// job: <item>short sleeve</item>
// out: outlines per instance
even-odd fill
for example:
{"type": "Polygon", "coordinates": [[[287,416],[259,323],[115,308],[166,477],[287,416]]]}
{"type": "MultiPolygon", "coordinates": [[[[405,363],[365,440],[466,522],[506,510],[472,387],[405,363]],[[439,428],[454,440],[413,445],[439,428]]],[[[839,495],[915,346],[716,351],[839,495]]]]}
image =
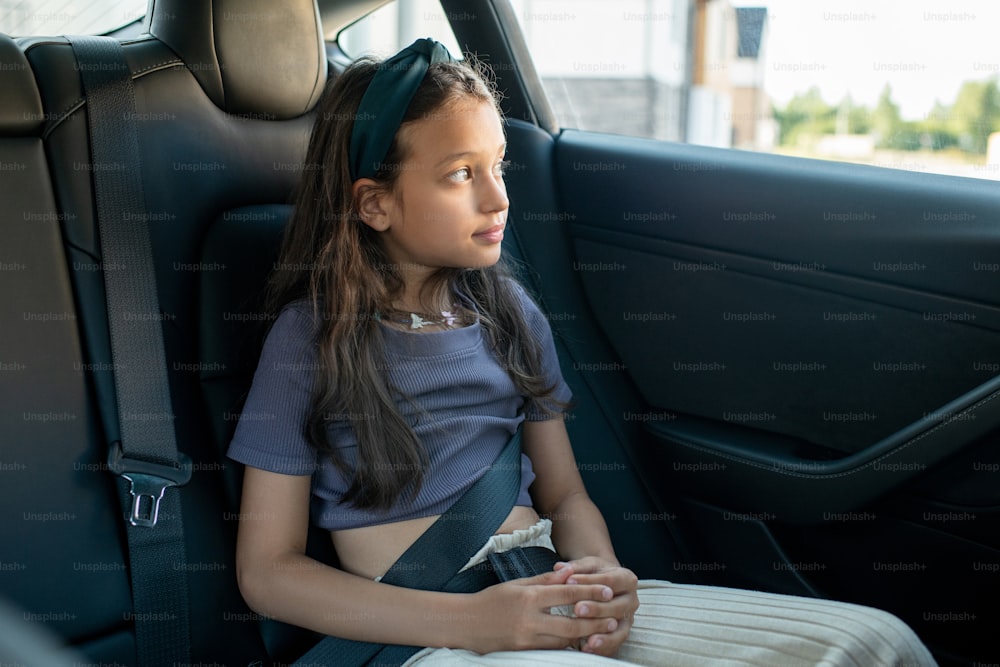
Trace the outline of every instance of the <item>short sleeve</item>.
{"type": "Polygon", "coordinates": [[[318,369],[313,339],[313,327],[307,307],[292,305],[285,308],[278,316],[266,338],[250,391],[228,450],[228,457],[243,464],[273,472],[291,475],[307,475],[315,472],[318,455],[305,438],[305,426],[309,410],[314,374],[318,369]]]}
{"type": "Polygon", "coordinates": [[[519,284],[518,291],[521,298],[526,320],[533,337],[539,344],[541,353],[542,371],[547,386],[554,387],[550,395],[547,399],[529,401],[525,407],[525,420],[530,421],[542,421],[553,418],[554,414],[562,413],[564,409],[560,404],[569,403],[572,393],[562,375],[551,329],[548,320],[535,303],[519,284]]]}

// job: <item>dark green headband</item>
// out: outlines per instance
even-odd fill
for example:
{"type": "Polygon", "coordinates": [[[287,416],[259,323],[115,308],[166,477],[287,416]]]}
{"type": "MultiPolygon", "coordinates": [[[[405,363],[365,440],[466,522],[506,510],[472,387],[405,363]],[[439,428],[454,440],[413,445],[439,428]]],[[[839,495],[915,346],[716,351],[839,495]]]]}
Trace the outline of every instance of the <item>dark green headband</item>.
{"type": "Polygon", "coordinates": [[[362,178],[374,178],[383,163],[412,100],[430,65],[441,62],[450,62],[454,60],[444,45],[432,39],[420,39],[380,64],[361,101],[353,125],[350,147],[350,169],[352,182],[362,178]]]}

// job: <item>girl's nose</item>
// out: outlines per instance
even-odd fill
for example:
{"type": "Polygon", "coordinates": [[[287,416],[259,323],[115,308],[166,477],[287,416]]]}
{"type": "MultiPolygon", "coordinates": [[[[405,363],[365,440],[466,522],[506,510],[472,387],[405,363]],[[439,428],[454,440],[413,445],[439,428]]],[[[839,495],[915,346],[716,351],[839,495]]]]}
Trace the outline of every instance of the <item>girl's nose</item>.
{"type": "Polygon", "coordinates": [[[491,179],[487,179],[486,191],[483,195],[482,208],[485,212],[497,212],[506,210],[509,206],[509,201],[506,190],[506,187],[502,177],[495,177],[491,179]]]}

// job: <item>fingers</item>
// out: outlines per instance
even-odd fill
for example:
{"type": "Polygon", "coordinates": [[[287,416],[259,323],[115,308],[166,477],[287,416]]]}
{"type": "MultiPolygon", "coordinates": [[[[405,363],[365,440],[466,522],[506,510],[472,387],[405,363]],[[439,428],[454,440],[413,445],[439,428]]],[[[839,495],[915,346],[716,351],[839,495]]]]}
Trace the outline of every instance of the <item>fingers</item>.
{"type": "Polygon", "coordinates": [[[579,583],[570,585],[568,580],[574,576],[572,571],[568,568],[562,570],[549,572],[534,576],[515,580],[508,583],[521,586],[543,586],[537,590],[537,594],[544,597],[547,602],[546,607],[565,605],[572,605],[579,601],[584,600],[611,601],[615,596],[615,591],[609,586],[599,581],[584,586],[579,583]]]}
{"type": "Polygon", "coordinates": [[[556,606],[573,605],[583,601],[596,601],[609,602],[614,599],[615,593],[611,588],[603,584],[593,585],[565,585],[551,585],[538,589],[537,600],[540,606],[547,608],[556,606]]]}
{"type": "Polygon", "coordinates": [[[576,573],[593,573],[607,568],[611,565],[603,560],[596,557],[589,556],[583,558],[567,561],[561,561],[554,564],[557,570],[567,566],[571,567],[576,573]]]}
{"type": "Polygon", "coordinates": [[[620,619],[618,626],[615,630],[607,633],[598,633],[588,636],[582,643],[580,647],[581,651],[607,657],[614,657],[622,643],[627,639],[632,627],[632,621],[638,606],[638,600],[633,596],[616,597],[613,603],[605,605],[601,605],[593,603],[578,603],[577,608],[585,605],[589,607],[588,612],[601,618],[606,614],[614,614],[616,618],[620,619]],[[624,607],[624,612],[619,611],[624,607]]]}
{"type": "MultiPolygon", "coordinates": [[[[636,575],[629,570],[622,568],[616,568],[605,572],[595,573],[574,573],[566,579],[566,583],[590,585],[603,584],[612,588],[616,594],[622,594],[634,592],[637,588],[638,582],[636,575]]],[[[556,572],[562,573],[571,568],[564,568],[556,572]]]]}
{"type": "Polygon", "coordinates": [[[580,646],[581,651],[607,657],[613,657],[627,638],[631,628],[631,624],[623,621],[615,631],[608,633],[590,635],[580,646]]]}
{"type": "Polygon", "coordinates": [[[538,632],[567,640],[576,640],[594,635],[609,635],[616,632],[619,628],[619,622],[612,618],[590,619],[574,618],[551,615],[542,622],[538,632]]]}
{"type": "Polygon", "coordinates": [[[634,614],[636,607],[634,596],[624,595],[614,597],[611,601],[605,602],[586,600],[576,603],[573,609],[575,616],[589,618],[612,618],[623,619],[634,614]]]}
{"type": "Polygon", "coordinates": [[[553,585],[566,584],[568,579],[573,575],[572,569],[564,568],[565,569],[556,570],[533,576],[515,580],[517,582],[526,585],[553,585]]]}
{"type": "Polygon", "coordinates": [[[528,622],[533,639],[530,645],[535,648],[550,648],[561,649],[569,646],[577,647],[591,635],[607,635],[616,631],[620,625],[616,618],[592,616],[585,618],[577,618],[550,614],[550,608],[562,606],[572,606],[584,600],[600,599],[610,602],[614,596],[613,590],[603,585],[570,585],[552,582],[566,579],[568,574],[553,573],[517,580],[500,586],[515,584],[523,585],[521,610],[531,610],[528,622]]]}
{"type": "MultiPolygon", "coordinates": [[[[639,602],[634,585],[629,582],[635,576],[625,569],[626,576],[623,581],[627,591],[617,595],[610,601],[606,602],[589,600],[578,602],[574,607],[574,612],[578,617],[603,619],[609,617],[619,619],[618,627],[613,631],[606,633],[598,633],[588,636],[580,647],[582,651],[613,658],[622,643],[627,639],[632,625],[632,620],[639,606],[639,602]]],[[[583,575],[575,576],[567,581],[578,579],[592,579],[583,575]]]]}
{"type": "Polygon", "coordinates": [[[636,590],[637,579],[631,571],[615,567],[605,567],[603,572],[583,574],[577,572],[572,563],[585,567],[594,565],[586,559],[579,559],[547,573],[510,582],[501,586],[523,586],[521,609],[532,610],[533,647],[561,649],[569,646],[578,647],[587,652],[608,657],[613,656],[629,634],[631,619],[639,605],[636,590]],[[572,606],[576,617],[550,615],[549,609],[562,606],[572,606]]]}
{"type": "MultiPolygon", "coordinates": [[[[619,622],[614,615],[601,616],[597,611],[595,600],[601,600],[606,605],[611,605],[615,598],[614,593],[607,585],[572,585],[551,584],[532,587],[531,607],[543,612],[552,626],[561,629],[556,636],[580,638],[596,633],[602,634],[612,632],[618,628],[619,622]],[[589,614],[585,617],[577,619],[569,617],[549,615],[548,610],[554,607],[570,606],[575,608],[580,605],[590,605],[589,614]]],[[[532,578],[518,581],[530,582],[532,578]]],[[[620,605],[605,608],[616,608],[620,605]]]]}

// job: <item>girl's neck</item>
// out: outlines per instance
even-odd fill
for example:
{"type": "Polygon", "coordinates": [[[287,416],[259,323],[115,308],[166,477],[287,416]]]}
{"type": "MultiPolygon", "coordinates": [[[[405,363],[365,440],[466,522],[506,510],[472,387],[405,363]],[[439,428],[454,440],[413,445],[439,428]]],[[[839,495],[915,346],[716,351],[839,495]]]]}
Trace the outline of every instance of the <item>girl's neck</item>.
{"type": "Polygon", "coordinates": [[[420,313],[437,313],[451,309],[457,300],[450,287],[447,283],[442,281],[432,286],[427,284],[426,280],[404,280],[404,286],[402,291],[394,297],[390,303],[390,309],[398,311],[420,313]]]}
{"type": "Polygon", "coordinates": [[[452,289],[448,280],[439,280],[432,284],[423,281],[417,286],[411,281],[405,281],[403,289],[391,299],[385,311],[379,314],[383,321],[393,327],[413,331],[428,332],[467,326],[474,320],[460,298],[452,289]]]}

